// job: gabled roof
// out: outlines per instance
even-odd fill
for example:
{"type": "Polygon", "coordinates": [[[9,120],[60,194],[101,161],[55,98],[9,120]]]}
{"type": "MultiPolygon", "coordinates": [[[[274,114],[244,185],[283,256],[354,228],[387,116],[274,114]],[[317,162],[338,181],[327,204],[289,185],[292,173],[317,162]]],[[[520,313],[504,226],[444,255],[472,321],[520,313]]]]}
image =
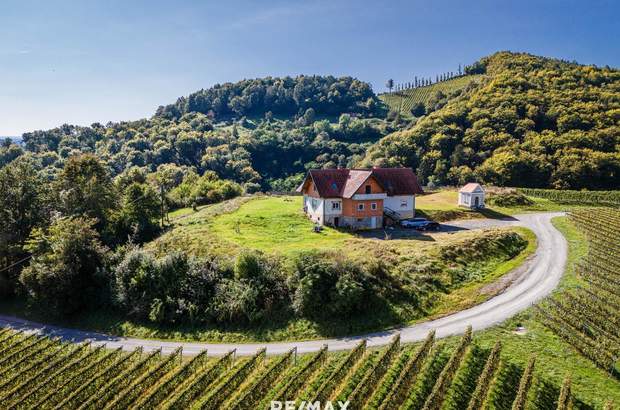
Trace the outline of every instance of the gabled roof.
{"type": "Polygon", "coordinates": [[[352,197],[359,188],[371,177],[375,179],[380,186],[385,190],[388,195],[411,195],[423,193],[415,175],[411,169],[407,168],[374,168],[372,169],[332,169],[310,170],[302,184],[297,189],[298,192],[302,192],[304,187],[310,180],[314,182],[320,197],[327,198],[332,198],[337,197],[348,198],[352,197]]]}
{"type": "Polygon", "coordinates": [[[399,195],[423,194],[423,191],[418,181],[416,176],[411,168],[374,168],[371,172],[385,189],[388,195],[392,196],[399,195]]]}
{"type": "Polygon", "coordinates": [[[481,185],[477,183],[468,183],[462,187],[459,191],[459,192],[466,193],[480,192],[484,192],[484,191],[481,185]]]}
{"type": "MultiPolygon", "coordinates": [[[[347,198],[351,198],[355,193],[369,178],[373,177],[372,172],[368,170],[355,170],[353,169],[349,171],[349,175],[344,190],[342,197],[347,198]]],[[[378,180],[377,182],[382,186],[382,185],[378,180]]]]}

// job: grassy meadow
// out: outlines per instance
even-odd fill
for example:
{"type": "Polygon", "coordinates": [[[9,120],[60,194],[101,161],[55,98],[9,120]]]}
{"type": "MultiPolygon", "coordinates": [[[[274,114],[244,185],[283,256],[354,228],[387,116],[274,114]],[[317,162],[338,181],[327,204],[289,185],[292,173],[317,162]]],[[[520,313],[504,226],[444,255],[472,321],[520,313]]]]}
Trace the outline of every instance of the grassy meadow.
{"type": "Polygon", "coordinates": [[[221,240],[231,242],[238,246],[256,249],[267,252],[277,252],[285,254],[290,254],[311,249],[316,250],[331,250],[343,247],[347,241],[354,236],[350,233],[341,231],[325,226],[319,234],[313,230],[313,223],[303,214],[301,197],[291,196],[277,197],[265,197],[247,202],[234,212],[223,214],[213,219],[209,226],[212,235],[216,236],[221,240]]]}

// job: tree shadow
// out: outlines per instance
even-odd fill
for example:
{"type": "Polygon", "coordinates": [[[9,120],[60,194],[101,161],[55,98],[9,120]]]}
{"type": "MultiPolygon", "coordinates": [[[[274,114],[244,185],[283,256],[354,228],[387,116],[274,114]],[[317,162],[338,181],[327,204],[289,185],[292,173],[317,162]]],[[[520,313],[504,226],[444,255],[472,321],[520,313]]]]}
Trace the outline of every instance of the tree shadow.
{"type": "Polygon", "coordinates": [[[433,242],[436,240],[427,232],[414,230],[416,229],[397,227],[385,227],[387,228],[367,231],[361,231],[357,233],[358,236],[365,239],[392,240],[411,240],[433,242]]]}
{"type": "Polygon", "coordinates": [[[517,219],[512,216],[495,210],[490,208],[483,208],[485,209],[480,209],[476,212],[478,212],[484,216],[489,219],[503,220],[510,221],[516,221],[517,219]]]}

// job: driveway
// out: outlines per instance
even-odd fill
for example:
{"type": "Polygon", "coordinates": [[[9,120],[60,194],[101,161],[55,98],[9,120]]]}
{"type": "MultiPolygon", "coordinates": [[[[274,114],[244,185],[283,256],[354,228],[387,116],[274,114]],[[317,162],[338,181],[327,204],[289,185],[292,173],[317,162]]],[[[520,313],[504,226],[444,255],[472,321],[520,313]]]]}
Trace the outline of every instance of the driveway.
{"type": "Polygon", "coordinates": [[[266,347],[268,354],[281,354],[297,346],[299,353],[317,352],[326,343],[330,350],[343,350],[352,348],[361,340],[366,339],[369,346],[379,346],[388,344],[393,334],[400,333],[402,343],[422,341],[430,330],[435,329],[438,338],[461,334],[470,324],[476,331],[498,324],[524,310],[546,296],[556,288],[563,273],[567,257],[567,244],[562,234],[553,227],[551,219],[564,213],[533,213],[515,216],[504,220],[482,219],[457,221],[445,223],[442,230],[449,231],[507,226],[521,226],[529,228],[536,234],[538,241],[537,249],[525,266],[518,268],[520,273],[515,281],[500,294],[479,305],[438,319],[396,329],[351,337],[295,342],[253,343],[249,344],[227,343],[222,344],[173,342],[117,337],[103,334],[44,325],[16,318],[0,315],[0,326],[8,326],[18,329],[58,337],[75,342],[92,341],[95,345],[106,344],[108,348],[122,348],[129,351],[141,345],[147,351],[162,348],[164,353],[168,353],[181,346],[185,355],[194,355],[208,348],[209,355],[222,355],[235,348],[238,355],[253,355],[258,348],[266,347]]]}

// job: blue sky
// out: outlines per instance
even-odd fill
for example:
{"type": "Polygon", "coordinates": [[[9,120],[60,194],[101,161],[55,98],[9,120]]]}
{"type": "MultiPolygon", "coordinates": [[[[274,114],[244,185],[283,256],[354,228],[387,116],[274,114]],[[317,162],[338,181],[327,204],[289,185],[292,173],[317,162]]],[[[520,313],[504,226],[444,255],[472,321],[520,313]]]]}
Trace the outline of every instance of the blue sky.
{"type": "Polygon", "coordinates": [[[27,131],[50,128],[65,123],[87,125],[91,123],[135,119],[151,116],[158,106],[173,102],[177,97],[217,83],[270,75],[322,74],[351,75],[370,82],[376,91],[382,91],[387,77],[399,82],[410,81],[414,75],[431,76],[444,71],[456,71],[459,63],[467,64],[498,50],[522,51],[600,65],[620,66],[620,1],[551,1],[547,0],[493,1],[340,1],[336,0],[280,1],[181,1],[3,0],[0,4],[0,135],[17,135],[27,131]]]}

